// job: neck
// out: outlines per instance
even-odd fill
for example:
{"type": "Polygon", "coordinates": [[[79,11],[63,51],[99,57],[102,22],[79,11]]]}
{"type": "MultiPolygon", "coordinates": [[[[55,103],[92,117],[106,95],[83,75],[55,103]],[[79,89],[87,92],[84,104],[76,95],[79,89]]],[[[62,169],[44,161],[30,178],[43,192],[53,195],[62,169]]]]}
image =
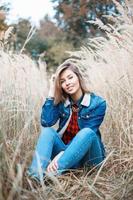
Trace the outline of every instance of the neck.
{"type": "Polygon", "coordinates": [[[74,102],[78,101],[81,97],[83,94],[82,90],[81,89],[79,90],[74,94],[71,95],[71,97],[73,101],[74,102]]]}

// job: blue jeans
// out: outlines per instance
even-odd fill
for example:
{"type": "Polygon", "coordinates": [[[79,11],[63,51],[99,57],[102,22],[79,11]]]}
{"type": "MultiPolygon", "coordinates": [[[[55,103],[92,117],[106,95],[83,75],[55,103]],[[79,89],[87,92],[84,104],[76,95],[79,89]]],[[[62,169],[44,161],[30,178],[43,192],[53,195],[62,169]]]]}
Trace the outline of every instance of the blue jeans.
{"type": "Polygon", "coordinates": [[[104,158],[104,148],[101,144],[101,142],[98,136],[89,128],[84,128],[77,133],[70,143],[66,145],[62,140],[59,135],[54,129],[49,127],[45,128],[42,127],[42,130],[38,140],[32,162],[28,170],[29,175],[34,176],[40,179],[44,176],[46,168],[50,162],[59,152],[64,151],[63,155],[59,158],[58,163],[58,171],[64,171],[68,169],[75,168],[82,166],[86,163],[90,165],[96,165],[102,162],[104,158]]]}

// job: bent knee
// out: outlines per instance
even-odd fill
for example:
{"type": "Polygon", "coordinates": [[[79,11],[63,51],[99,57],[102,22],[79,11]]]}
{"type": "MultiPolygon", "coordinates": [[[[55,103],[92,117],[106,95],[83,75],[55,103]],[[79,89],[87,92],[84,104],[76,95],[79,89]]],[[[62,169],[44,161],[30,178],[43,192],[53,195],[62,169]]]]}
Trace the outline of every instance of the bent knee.
{"type": "Polygon", "coordinates": [[[85,137],[95,137],[93,138],[97,137],[96,134],[92,129],[88,128],[84,128],[80,130],[77,135],[82,138],[85,137]]]}
{"type": "Polygon", "coordinates": [[[41,132],[41,136],[43,137],[47,135],[51,135],[49,136],[54,137],[58,134],[57,133],[53,128],[49,127],[42,127],[41,132]]]}

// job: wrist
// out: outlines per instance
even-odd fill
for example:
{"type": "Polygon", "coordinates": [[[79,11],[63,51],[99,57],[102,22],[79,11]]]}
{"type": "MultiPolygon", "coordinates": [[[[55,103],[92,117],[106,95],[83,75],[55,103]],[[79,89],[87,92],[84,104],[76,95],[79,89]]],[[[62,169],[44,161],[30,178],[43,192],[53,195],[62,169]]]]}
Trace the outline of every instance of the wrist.
{"type": "Polygon", "coordinates": [[[48,97],[53,98],[54,98],[54,91],[52,90],[50,90],[48,94],[48,97]]]}

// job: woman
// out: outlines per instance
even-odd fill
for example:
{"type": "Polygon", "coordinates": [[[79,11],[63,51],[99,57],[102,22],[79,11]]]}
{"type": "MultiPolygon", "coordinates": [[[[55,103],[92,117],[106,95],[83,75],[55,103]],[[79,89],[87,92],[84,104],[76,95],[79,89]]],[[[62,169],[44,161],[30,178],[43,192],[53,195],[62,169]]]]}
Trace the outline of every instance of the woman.
{"type": "Polygon", "coordinates": [[[68,169],[75,168],[82,166],[86,163],[90,165],[97,165],[101,163],[105,157],[104,152],[104,148],[103,144],[101,140],[101,135],[99,129],[104,117],[106,108],[106,104],[105,100],[98,96],[93,93],[89,92],[84,78],[78,67],[74,63],[70,62],[66,62],[57,69],[55,77],[52,77],[49,94],[42,108],[41,119],[42,130],[38,140],[34,156],[33,157],[32,163],[28,170],[29,175],[38,179],[42,180],[45,174],[50,173],[54,173],[58,174],[68,169]],[[59,120],[59,127],[56,131],[54,128],[50,128],[59,120]]]}

